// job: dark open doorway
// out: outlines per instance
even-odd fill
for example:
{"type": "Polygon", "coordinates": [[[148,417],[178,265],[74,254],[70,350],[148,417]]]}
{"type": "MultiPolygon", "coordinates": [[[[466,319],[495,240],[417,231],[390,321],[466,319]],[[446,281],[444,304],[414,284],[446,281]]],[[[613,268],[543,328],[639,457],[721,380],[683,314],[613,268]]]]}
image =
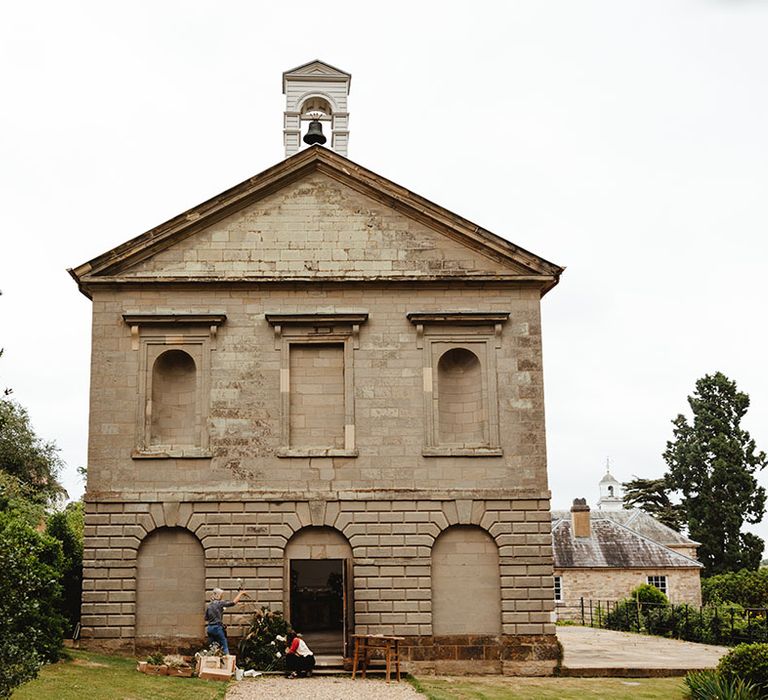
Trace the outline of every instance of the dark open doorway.
{"type": "Polygon", "coordinates": [[[345,572],[343,559],[319,559],[315,560],[293,559],[290,563],[290,619],[292,627],[303,635],[306,642],[316,655],[343,655],[344,641],[345,607],[345,572]]]}

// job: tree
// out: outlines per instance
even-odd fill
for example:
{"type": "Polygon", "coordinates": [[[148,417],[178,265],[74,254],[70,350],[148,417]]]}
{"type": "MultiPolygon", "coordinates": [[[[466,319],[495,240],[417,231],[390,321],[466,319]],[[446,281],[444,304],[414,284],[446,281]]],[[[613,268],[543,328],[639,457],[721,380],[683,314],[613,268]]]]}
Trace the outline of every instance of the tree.
{"type": "Polygon", "coordinates": [[[61,546],[56,540],[8,512],[1,512],[0,517],[0,591],[0,618],[3,622],[0,637],[0,697],[8,697],[14,687],[36,676],[40,663],[58,661],[61,648],[63,618],[60,612],[61,600],[61,546]]]}
{"type": "Polygon", "coordinates": [[[755,473],[767,464],[765,452],[757,451],[755,442],[741,424],[750,404],[748,395],[738,390],[735,382],[718,372],[699,379],[693,395],[687,398],[694,418],[691,424],[683,414],[674,419],[673,440],[669,441],[663,455],[668,467],[665,480],[670,490],[679,491],[690,537],[700,542],[699,557],[709,575],[746,568],[756,570],[759,566],[764,544],[761,538],[741,531],[745,522],[752,524],[760,522],[765,511],[766,491],[756,483],[755,473]]]}
{"type": "Polygon", "coordinates": [[[680,504],[673,503],[670,497],[670,488],[665,477],[657,479],[647,479],[637,477],[623,484],[624,492],[624,504],[628,507],[637,507],[652,515],[655,519],[673,529],[679,531],[683,529],[685,522],[685,512],[680,504]]]}
{"type": "Polygon", "coordinates": [[[80,500],[68,504],[64,510],[53,513],[48,517],[46,530],[47,534],[59,541],[62,549],[62,586],[63,590],[61,611],[67,620],[67,633],[71,634],[79,621],[82,597],[83,532],[83,504],[80,500]]]}
{"type": "Polygon", "coordinates": [[[0,399],[0,471],[14,477],[18,482],[22,497],[43,505],[51,505],[67,494],[57,480],[63,465],[56,446],[53,442],[47,442],[38,437],[32,428],[27,411],[17,403],[8,399],[0,399]]]}

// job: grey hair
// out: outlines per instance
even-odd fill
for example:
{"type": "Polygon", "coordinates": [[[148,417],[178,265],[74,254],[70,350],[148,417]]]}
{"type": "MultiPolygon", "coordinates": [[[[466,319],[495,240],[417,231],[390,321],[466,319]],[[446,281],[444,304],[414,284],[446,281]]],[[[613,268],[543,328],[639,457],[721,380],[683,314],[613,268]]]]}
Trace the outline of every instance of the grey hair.
{"type": "Polygon", "coordinates": [[[212,600],[220,600],[224,594],[224,590],[220,588],[217,587],[212,590],[211,599],[212,600]]]}

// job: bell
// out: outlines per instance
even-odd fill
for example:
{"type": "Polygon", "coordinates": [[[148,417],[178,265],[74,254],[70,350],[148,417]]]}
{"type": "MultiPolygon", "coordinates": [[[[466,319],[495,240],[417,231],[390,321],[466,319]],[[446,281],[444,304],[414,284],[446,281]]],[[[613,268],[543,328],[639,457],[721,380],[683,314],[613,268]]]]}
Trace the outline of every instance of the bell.
{"type": "Polygon", "coordinates": [[[325,144],[327,140],[323,133],[321,121],[316,120],[312,120],[309,125],[308,131],[303,138],[304,142],[309,145],[320,144],[325,144]]]}

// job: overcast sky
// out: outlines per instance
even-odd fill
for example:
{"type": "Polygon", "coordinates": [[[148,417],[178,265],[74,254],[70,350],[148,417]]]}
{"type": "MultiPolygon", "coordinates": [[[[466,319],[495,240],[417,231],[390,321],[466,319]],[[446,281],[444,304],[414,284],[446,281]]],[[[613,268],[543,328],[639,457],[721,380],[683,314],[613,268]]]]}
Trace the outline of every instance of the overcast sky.
{"type": "MultiPolygon", "coordinates": [[[[0,385],[11,385],[42,437],[56,441],[68,466],[63,482],[74,497],[83,491],[74,469],[86,462],[91,305],[65,271],[213,196],[283,159],[281,72],[318,57],[352,74],[350,158],[567,269],[559,285],[543,299],[549,469],[554,507],[566,508],[575,496],[594,503],[607,456],[618,479],[663,474],[662,450],[697,378],[720,369],[753,399],[746,423],[761,448],[768,449],[767,309],[764,273],[768,247],[768,2],[743,0],[453,2],[181,2],[49,1],[6,4],[0,24],[0,343],[0,385]]],[[[756,530],[768,538],[766,522],[756,530]]]]}

